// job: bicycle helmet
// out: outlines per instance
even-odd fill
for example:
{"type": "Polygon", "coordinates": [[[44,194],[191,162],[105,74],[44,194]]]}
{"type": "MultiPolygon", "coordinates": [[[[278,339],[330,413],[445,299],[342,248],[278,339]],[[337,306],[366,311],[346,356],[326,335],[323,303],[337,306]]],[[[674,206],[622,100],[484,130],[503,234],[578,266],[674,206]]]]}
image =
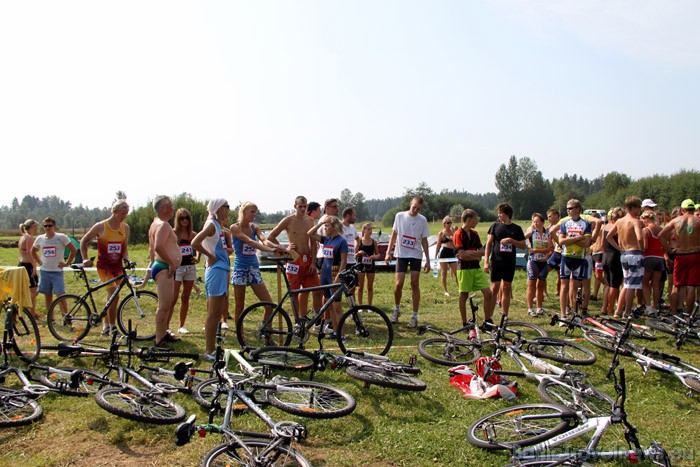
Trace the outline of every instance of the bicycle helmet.
{"type": "MultiPolygon", "coordinates": [[[[499,360],[492,356],[482,356],[476,360],[475,365],[475,369],[477,374],[483,379],[488,367],[491,371],[495,370],[501,370],[502,368],[499,360]]],[[[486,381],[490,384],[500,384],[501,380],[501,376],[497,374],[490,374],[486,381]]]]}

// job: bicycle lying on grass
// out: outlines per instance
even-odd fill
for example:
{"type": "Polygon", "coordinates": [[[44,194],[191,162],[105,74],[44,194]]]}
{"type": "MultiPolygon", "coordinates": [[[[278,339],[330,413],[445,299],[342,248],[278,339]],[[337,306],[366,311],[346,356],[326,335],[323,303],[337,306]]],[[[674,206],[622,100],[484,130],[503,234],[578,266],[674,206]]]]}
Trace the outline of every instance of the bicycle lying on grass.
{"type": "Polygon", "coordinates": [[[676,349],[680,349],[685,342],[689,342],[700,346],[700,318],[697,316],[700,311],[700,303],[696,301],[692,310],[689,314],[685,313],[680,313],[665,317],[647,318],[647,323],[649,327],[674,336],[676,349]]]}
{"type": "MultiPolygon", "coordinates": [[[[482,355],[482,351],[490,355],[494,351],[492,339],[482,339],[482,331],[476,323],[476,314],[478,306],[473,299],[475,295],[471,294],[469,298],[472,317],[466,326],[452,331],[444,331],[428,325],[419,325],[418,330],[418,335],[422,335],[428,332],[439,334],[440,337],[425,338],[418,343],[418,350],[421,355],[428,360],[445,366],[466,365],[474,362],[482,355]]],[[[539,326],[524,322],[508,321],[506,330],[511,333],[518,332],[520,336],[533,337],[547,337],[547,332],[539,326]]]]}
{"type": "Polygon", "coordinates": [[[638,429],[629,423],[625,409],[626,392],[624,370],[620,369],[619,380],[615,377],[615,387],[617,394],[612,413],[602,416],[588,417],[581,411],[575,411],[551,404],[529,404],[505,408],[483,417],[472,424],[467,433],[467,438],[470,443],[478,447],[490,450],[510,450],[512,465],[521,466],[568,465],[589,465],[586,461],[627,459],[633,463],[642,460],[650,460],[656,465],[670,467],[670,461],[667,453],[657,442],[652,441],[649,448],[642,448],[636,434],[638,429]],[[612,424],[622,424],[625,429],[624,437],[630,449],[624,450],[599,450],[598,445],[605,432],[612,424]],[[585,447],[559,451],[552,449],[590,432],[595,432],[585,447]]]}
{"type": "Polygon", "coordinates": [[[120,293],[124,288],[128,289],[128,293],[119,303],[117,311],[117,326],[122,334],[128,333],[127,324],[130,320],[139,331],[138,340],[152,340],[155,336],[155,316],[158,305],[158,298],[155,293],[148,291],[135,289],[130,281],[128,271],[135,269],[136,263],[124,259],[122,274],[106,282],[101,283],[95,287],[91,287],[85,272],[84,264],[74,264],[70,267],[80,272],[85,284],[86,292],[81,296],[70,294],[65,294],[56,298],[48,309],[47,316],[47,322],[49,330],[56,339],[63,341],[78,341],[84,338],[92,327],[99,327],[109,308],[119,297],[120,293]],[[118,283],[117,288],[99,313],[93,295],[97,291],[109,285],[118,283]]]}
{"type": "MultiPolygon", "coordinates": [[[[357,305],[354,300],[353,291],[358,281],[358,268],[362,265],[354,265],[339,273],[340,281],[332,284],[291,290],[286,274],[282,273],[287,289],[279,303],[259,302],[247,307],[241,314],[236,323],[237,338],[242,349],[253,349],[264,346],[274,345],[289,346],[294,340],[294,345],[302,348],[312,333],[312,327],[323,324],[323,315],[331,306],[333,302],[341,300],[344,294],[350,307],[341,316],[336,330],[338,346],[343,353],[352,348],[372,349],[376,353],[383,355],[390,349],[393,339],[393,328],[387,315],[378,308],[368,305],[357,305]],[[329,290],[333,292],[320,309],[303,317],[299,315],[295,298],[301,293],[320,290],[329,290]],[[294,319],[294,326],[288,312],[282,307],[289,297],[294,319]]],[[[291,260],[291,257],[271,257],[267,259],[277,262],[279,268],[285,263],[291,260]]],[[[289,268],[297,265],[289,264],[289,268]]]]}

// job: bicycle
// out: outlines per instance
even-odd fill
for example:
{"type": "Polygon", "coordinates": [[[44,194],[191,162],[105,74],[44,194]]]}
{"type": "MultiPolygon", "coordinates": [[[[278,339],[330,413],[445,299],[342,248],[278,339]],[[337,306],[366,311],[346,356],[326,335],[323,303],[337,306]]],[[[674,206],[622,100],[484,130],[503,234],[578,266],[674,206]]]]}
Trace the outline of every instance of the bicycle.
{"type": "MultiPolygon", "coordinates": [[[[344,294],[347,298],[349,308],[340,318],[336,332],[338,345],[342,353],[354,348],[372,349],[382,356],[390,350],[393,339],[393,328],[387,315],[378,308],[368,305],[356,305],[352,292],[358,280],[358,269],[362,265],[354,265],[339,273],[340,281],[333,284],[296,289],[291,289],[285,273],[281,274],[284,279],[287,290],[278,303],[266,302],[258,302],[246,308],[241,314],[236,323],[237,338],[242,349],[251,349],[276,344],[289,347],[293,340],[302,349],[312,333],[312,327],[316,324],[322,324],[323,316],[335,301],[339,301],[344,294]],[[295,298],[300,293],[318,290],[329,290],[333,292],[320,309],[310,315],[300,317],[295,298]],[[288,312],[281,307],[289,297],[295,322],[293,326],[288,312]]],[[[277,262],[279,269],[283,263],[290,261],[291,257],[270,257],[269,260],[277,262]]]]}
{"type": "Polygon", "coordinates": [[[128,271],[133,270],[137,264],[124,258],[122,269],[122,274],[110,280],[91,287],[86,274],[84,264],[72,264],[71,268],[79,272],[84,282],[87,291],[81,296],[70,294],[65,294],[56,298],[49,308],[47,315],[47,322],[50,332],[59,341],[79,341],[85,337],[92,327],[98,327],[105,316],[110,306],[117,300],[122,289],[128,289],[128,293],[119,303],[117,311],[117,325],[122,334],[128,334],[127,324],[130,320],[139,330],[140,335],[135,338],[142,341],[151,340],[155,337],[155,316],[158,305],[158,298],[155,293],[143,290],[136,290],[130,281],[128,271]],[[117,282],[117,288],[107,301],[101,311],[97,313],[97,307],[93,296],[94,292],[117,282]]]}
{"type": "Polygon", "coordinates": [[[12,298],[7,296],[2,305],[5,315],[4,329],[2,347],[5,349],[12,347],[16,356],[26,363],[31,363],[36,361],[40,355],[41,345],[40,335],[36,321],[29,311],[12,302],[12,298]]]}
{"type": "Polygon", "coordinates": [[[633,463],[642,460],[651,460],[655,465],[670,466],[669,456],[657,442],[651,441],[649,448],[642,448],[636,434],[637,430],[627,419],[625,408],[626,392],[624,370],[620,369],[619,378],[615,377],[615,387],[617,395],[613,408],[612,413],[600,416],[588,417],[581,411],[574,411],[554,404],[529,404],[505,408],[483,417],[472,424],[467,432],[467,438],[470,443],[478,447],[490,450],[510,450],[512,463],[517,466],[552,465],[588,465],[585,461],[596,460],[612,460],[627,459],[633,463]],[[622,424],[625,429],[625,439],[628,445],[629,450],[598,450],[598,445],[605,431],[613,424],[622,424]],[[554,452],[553,448],[592,431],[595,432],[585,447],[554,452]]]}
{"type": "Polygon", "coordinates": [[[700,346],[700,321],[698,315],[700,311],[700,302],[695,301],[692,313],[680,313],[666,317],[651,317],[647,318],[646,322],[648,326],[654,329],[675,336],[675,348],[679,350],[686,341],[700,346]]]}
{"type": "Polygon", "coordinates": [[[687,397],[694,393],[700,393],[700,369],[682,361],[679,357],[643,347],[639,347],[627,341],[628,335],[624,332],[613,338],[603,336],[596,342],[590,341],[604,350],[613,352],[612,360],[606,377],[610,378],[614,371],[620,364],[618,356],[622,355],[632,357],[641,368],[645,377],[650,369],[673,375],[680,380],[682,384],[688,388],[687,397]]]}
{"type": "MultiPolygon", "coordinates": [[[[428,360],[435,363],[448,366],[465,365],[472,363],[481,356],[481,351],[486,347],[490,347],[493,341],[489,339],[482,339],[481,330],[476,323],[476,314],[478,306],[473,299],[475,295],[471,294],[469,299],[472,317],[466,326],[452,331],[444,331],[428,325],[419,325],[418,330],[418,335],[422,335],[428,332],[432,332],[440,335],[440,337],[427,338],[420,341],[418,345],[418,350],[421,355],[428,360]],[[457,336],[466,332],[465,338],[457,336]]],[[[525,322],[509,321],[507,325],[509,331],[517,331],[522,335],[536,337],[547,337],[547,332],[539,326],[525,322]]]]}
{"type": "MultiPolygon", "coordinates": [[[[196,415],[191,415],[187,421],[179,425],[176,430],[176,445],[181,446],[188,443],[196,430],[202,437],[207,433],[218,433],[223,435],[223,443],[216,446],[205,454],[200,464],[201,466],[228,465],[264,466],[283,465],[311,466],[310,462],[292,447],[292,443],[301,441],[306,438],[307,432],[306,427],[300,423],[287,421],[275,422],[262,408],[255,395],[256,389],[250,390],[248,384],[254,384],[267,370],[256,369],[249,364],[235,351],[225,351],[217,349],[218,358],[214,365],[216,375],[217,387],[212,397],[208,423],[195,425],[196,415]],[[233,414],[241,410],[241,406],[250,410],[270,428],[269,434],[231,429],[231,421],[233,414]],[[238,360],[246,376],[242,375],[237,379],[233,379],[226,371],[226,359],[231,355],[238,360]],[[222,408],[221,399],[224,395],[226,397],[224,405],[224,416],[221,424],[214,424],[214,417],[222,408]]],[[[307,397],[312,397],[313,391],[298,389],[297,394],[303,394],[307,397]]],[[[299,409],[296,404],[284,405],[294,413],[299,409]]]]}

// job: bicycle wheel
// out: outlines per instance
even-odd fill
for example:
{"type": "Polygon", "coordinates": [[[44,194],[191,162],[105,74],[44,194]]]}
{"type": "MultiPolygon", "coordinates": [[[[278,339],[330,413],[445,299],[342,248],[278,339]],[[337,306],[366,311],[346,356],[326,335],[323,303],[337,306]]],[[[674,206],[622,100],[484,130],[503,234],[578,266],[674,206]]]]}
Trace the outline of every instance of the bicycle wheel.
{"type": "MultiPolygon", "coordinates": [[[[597,347],[611,352],[615,352],[616,341],[616,337],[602,331],[590,330],[585,330],[583,335],[585,340],[597,347]]],[[[625,355],[629,353],[626,342],[623,342],[620,347],[619,354],[625,355]]]]}
{"type": "Polygon", "coordinates": [[[700,376],[696,375],[685,375],[687,376],[683,376],[683,380],[686,385],[692,390],[696,392],[700,393],[700,376]]]}
{"type": "Polygon", "coordinates": [[[390,349],[393,339],[393,328],[387,315],[377,307],[366,305],[359,305],[351,308],[343,314],[339,321],[338,343],[340,350],[344,353],[350,350],[362,349],[376,354],[385,355],[390,349]],[[348,342],[343,342],[342,336],[346,338],[348,342]]]}
{"type": "MultiPolygon", "coordinates": [[[[630,328],[629,337],[641,339],[651,341],[657,340],[657,336],[655,335],[649,330],[642,327],[634,326],[634,325],[630,328]]],[[[621,333],[625,330],[626,322],[612,318],[600,317],[600,322],[619,333],[621,333]]]]}
{"type": "Polygon", "coordinates": [[[373,384],[384,387],[412,391],[423,391],[427,388],[426,383],[418,379],[399,372],[385,371],[380,368],[376,368],[368,366],[349,366],[346,370],[347,375],[369,384],[373,384]]]}
{"type": "Polygon", "coordinates": [[[467,431],[467,440],[472,444],[478,447],[491,450],[509,449],[513,446],[529,446],[540,442],[562,433],[573,426],[578,419],[574,412],[559,406],[550,404],[528,404],[512,407],[508,407],[492,413],[474,422],[467,431]]]}
{"type": "Polygon", "coordinates": [[[87,378],[94,377],[99,378],[103,375],[93,371],[68,367],[62,367],[55,370],[43,370],[37,375],[36,379],[46,386],[56,390],[62,394],[73,396],[78,396],[82,397],[95,394],[100,389],[99,385],[94,385],[88,384],[87,378]],[[71,378],[70,373],[79,369],[86,377],[80,381],[78,387],[74,388],[70,387],[71,378]]]}
{"type": "Polygon", "coordinates": [[[277,384],[278,388],[266,391],[268,403],[288,413],[310,418],[323,419],[338,418],[349,414],[355,409],[356,403],[352,395],[342,390],[326,384],[308,381],[290,381],[277,384]]]}
{"type": "MultiPolygon", "coordinates": [[[[198,405],[208,410],[212,407],[212,401],[217,392],[224,394],[220,399],[222,410],[225,409],[228,398],[228,388],[219,382],[218,378],[213,378],[201,382],[194,387],[192,394],[193,398],[198,405]]],[[[241,402],[233,405],[232,409],[236,412],[241,412],[247,409],[247,406],[241,402]]],[[[229,374],[229,377],[234,381],[238,381],[244,378],[242,375],[237,375],[229,374]]],[[[264,402],[256,401],[260,405],[264,405],[264,402]]]]}
{"type": "Polygon", "coordinates": [[[262,465],[291,467],[300,466],[311,466],[311,463],[295,450],[282,444],[270,448],[271,441],[266,439],[244,439],[245,449],[237,442],[216,446],[206,453],[200,463],[200,467],[224,467],[243,466],[262,465]]]}
{"type": "MultiPolygon", "coordinates": [[[[646,323],[648,326],[656,330],[678,337],[682,332],[675,320],[668,318],[647,318],[646,323]]],[[[700,345],[700,333],[694,329],[689,329],[685,341],[690,342],[696,345],[700,345]]]]}
{"type": "Polygon", "coordinates": [[[155,316],[158,308],[158,295],[150,291],[138,290],[135,297],[130,293],[120,302],[117,314],[117,324],[121,332],[126,335],[128,331],[129,321],[131,321],[131,327],[132,331],[136,331],[136,340],[141,341],[153,340],[156,333],[155,324],[156,320],[155,316]]]}
{"type": "Polygon", "coordinates": [[[506,338],[508,335],[508,331],[517,331],[523,339],[529,340],[540,337],[548,337],[547,331],[541,327],[530,323],[525,322],[513,321],[508,321],[506,324],[506,338]]]}
{"type": "Polygon", "coordinates": [[[172,424],[180,422],[185,418],[186,412],[181,406],[159,395],[146,394],[132,387],[110,387],[99,390],[95,396],[97,404],[105,410],[115,415],[140,422],[158,424],[172,424]]]}
{"type": "Polygon", "coordinates": [[[43,409],[37,401],[13,390],[0,389],[0,427],[10,427],[30,424],[38,420],[43,415],[43,409]]]}
{"type": "Polygon", "coordinates": [[[553,465],[561,466],[586,467],[593,467],[593,464],[576,460],[559,461],[555,459],[549,460],[536,460],[519,462],[512,464],[507,464],[506,467],[550,467],[553,465]]]}
{"type": "Polygon", "coordinates": [[[174,375],[170,374],[162,373],[155,371],[151,371],[149,375],[149,380],[155,384],[165,384],[177,388],[179,392],[182,392],[186,394],[192,394],[194,387],[205,380],[202,378],[188,373],[182,380],[176,379],[174,375]]]}
{"type": "Polygon", "coordinates": [[[90,329],[89,319],[91,312],[90,308],[86,302],[80,297],[76,295],[64,294],[53,301],[48,310],[47,315],[47,322],[49,330],[54,337],[58,340],[67,341],[80,340],[86,336],[90,329]]]}
{"type": "Polygon", "coordinates": [[[313,353],[300,349],[288,347],[274,346],[264,346],[256,349],[250,353],[251,359],[257,363],[277,368],[306,371],[304,370],[310,370],[316,366],[316,357],[313,353]]]}
{"type": "Polygon", "coordinates": [[[41,345],[40,336],[36,321],[29,311],[23,308],[17,306],[13,306],[11,336],[10,336],[15,353],[21,360],[27,363],[32,363],[36,361],[40,355],[41,345]]]}
{"type": "Polygon", "coordinates": [[[288,313],[284,309],[280,308],[276,309],[277,305],[271,302],[258,302],[246,308],[241,314],[236,323],[236,331],[238,341],[242,349],[255,349],[260,347],[273,345],[288,346],[291,342],[293,336],[292,331],[292,323],[288,313]]]}
{"type": "Polygon", "coordinates": [[[596,355],[589,349],[581,345],[561,339],[551,338],[540,338],[531,340],[528,344],[528,349],[532,354],[543,358],[547,358],[561,363],[565,363],[581,365],[590,365],[596,362],[596,355]]]}
{"type": "Polygon", "coordinates": [[[478,346],[476,344],[457,341],[443,337],[436,337],[421,340],[418,345],[418,351],[423,357],[432,362],[439,364],[448,366],[467,365],[472,363],[481,356],[478,346]]]}
{"type": "Polygon", "coordinates": [[[573,410],[582,410],[587,417],[611,415],[614,402],[613,398],[594,387],[579,381],[575,382],[575,387],[571,387],[571,381],[563,381],[562,384],[552,379],[543,379],[538,386],[538,393],[544,402],[561,405],[573,410]]]}

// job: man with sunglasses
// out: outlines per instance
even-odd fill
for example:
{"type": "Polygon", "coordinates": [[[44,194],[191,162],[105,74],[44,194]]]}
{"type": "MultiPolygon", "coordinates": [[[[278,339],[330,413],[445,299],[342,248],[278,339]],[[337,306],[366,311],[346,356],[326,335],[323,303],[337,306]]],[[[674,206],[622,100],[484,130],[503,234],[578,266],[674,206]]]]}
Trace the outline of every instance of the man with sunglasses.
{"type": "MultiPolygon", "coordinates": [[[[97,238],[97,272],[102,282],[106,282],[122,274],[123,259],[129,259],[127,245],[130,232],[130,228],[124,221],[129,212],[129,206],[126,200],[120,199],[113,203],[110,217],[93,225],[89,231],[83,236],[80,242],[80,251],[83,259],[88,258],[88,248],[92,240],[97,238]]],[[[106,336],[117,331],[116,318],[119,299],[115,299],[111,305],[104,320],[102,334],[106,336]]],[[[108,300],[117,288],[116,283],[105,287],[108,300]]],[[[87,267],[92,267],[94,262],[90,259],[86,259],[83,264],[87,267]]]]}
{"type": "Polygon", "coordinates": [[[562,319],[566,317],[566,309],[569,303],[570,290],[575,291],[582,285],[587,273],[587,266],[585,257],[587,248],[591,245],[592,231],[592,224],[581,217],[582,206],[579,200],[571,199],[567,202],[566,209],[569,216],[561,221],[558,237],[559,244],[562,248],[562,259],[560,269],[561,288],[560,295],[560,310],[562,319]],[[570,289],[570,281],[574,282],[570,289]]]}
{"type": "Polygon", "coordinates": [[[53,300],[53,295],[60,296],[65,294],[65,285],[63,272],[63,268],[69,266],[74,260],[77,250],[70,240],[67,235],[56,232],[56,221],[50,217],[46,217],[43,221],[43,226],[46,233],[37,237],[32,248],[32,254],[40,268],[38,292],[45,295],[46,310],[48,310],[53,300]],[[69,248],[69,257],[64,261],[63,253],[65,248],[69,248]]]}

